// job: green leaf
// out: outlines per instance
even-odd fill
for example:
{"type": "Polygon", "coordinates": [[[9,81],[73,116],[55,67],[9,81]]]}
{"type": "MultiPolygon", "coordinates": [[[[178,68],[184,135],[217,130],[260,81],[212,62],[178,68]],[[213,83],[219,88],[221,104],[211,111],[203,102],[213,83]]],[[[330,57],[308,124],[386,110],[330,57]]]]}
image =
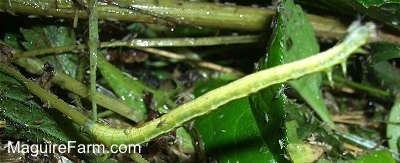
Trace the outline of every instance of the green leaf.
{"type": "Polygon", "coordinates": [[[32,95],[29,92],[21,82],[8,74],[0,72],[0,119],[6,121],[6,125],[5,129],[1,129],[0,136],[1,139],[5,138],[22,139],[38,143],[45,141],[50,141],[57,144],[64,143],[70,140],[80,141],[84,141],[82,135],[76,134],[79,133],[79,126],[77,125],[57,111],[52,109],[44,109],[34,100],[38,100],[32,95]]]}
{"type": "Polygon", "coordinates": [[[106,58],[99,55],[98,58],[98,67],[100,72],[109,85],[122,101],[133,109],[134,114],[138,115],[142,121],[146,120],[147,116],[146,112],[147,112],[143,99],[144,85],[140,81],[134,80],[126,75],[121,71],[117,68],[104,59],[106,58]]]}
{"type": "Polygon", "coordinates": [[[394,163],[396,162],[391,155],[390,151],[384,150],[380,151],[375,151],[371,153],[367,153],[362,156],[362,157],[357,160],[355,160],[355,163],[394,163]]]}
{"type": "MultiPolygon", "coordinates": [[[[206,153],[216,158],[221,162],[276,162],[272,154],[268,149],[266,142],[262,138],[253,116],[247,99],[243,98],[231,102],[223,106],[217,110],[196,120],[196,126],[198,127],[200,134],[206,153]]],[[[218,80],[204,82],[206,83],[197,84],[195,91],[195,95],[198,96],[208,91],[228,83],[226,81],[218,80]]]]}
{"type": "MultiPolygon", "coordinates": [[[[284,147],[287,143],[285,129],[285,106],[284,106],[286,98],[284,94],[283,89],[284,89],[282,84],[278,84],[269,87],[249,96],[250,105],[252,109],[252,113],[255,119],[258,126],[258,129],[262,136],[263,141],[267,144],[268,149],[271,151],[274,156],[275,160],[279,162],[285,162],[289,161],[284,157],[284,147]]],[[[287,1],[285,2],[281,2],[278,8],[278,19],[274,29],[273,34],[271,38],[269,48],[266,57],[261,59],[258,64],[256,70],[258,71],[279,65],[283,64],[282,60],[283,56],[282,46],[284,46],[281,39],[285,33],[281,32],[285,25],[282,19],[285,19],[285,16],[283,12],[285,9],[292,10],[285,7],[286,2],[289,3],[294,3],[287,1]]]]}
{"type": "MultiPolygon", "coordinates": [[[[278,28],[283,35],[279,38],[274,38],[280,41],[280,47],[276,47],[281,49],[284,57],[283,58],[284,63],[288,63],[311,56],[319,52],[319,46],[313,31],[313,29],[304,13],[303,12],[300,6],[288,2],[287,0],[286,5],[286,9],[281,11],[283,12],[278,15],[278,24],[280,20],[283,24],[278,28]]],[[[319,73],[317,74],[309,75],[289,82],[292,87],[297,90],[297,91],[301,96],[315,111],[328,126],[335,127],[333,122],[326,106],[324,102],[322,92],[320,88],[321,82],[321,74],[319,73]]]]}
{"type": "MultiPolygon", "coordinates": [[[[278,11],[277,22],[268,51],[268,60],[262,59],[259,63],[258,70],[269,68],[283,63],[284,62],[289,62],[304,58],[313,54],[318,53],[319,48],[311,26],[302,11],[300,7],[295,5],[292,1],[288,0],[289,1],[283,1],[278,7],[278,11]]],[[[275,158],[281,161],[286,160],[282,155],[283,151],[282,146],[282,142],[285,142],[284,120],[285,115],[284,110],[284,103],[285,99],[282,85],[276,85],[260,91],[250,97],[250,103],[253,109],[252,110],[265,142],[268,142],[269,149],[274,153],[275,158]],[[269,133],[275,133],[272,135],[269,133]]],[[[325,106],[320,89],[321,78],[319,74],[308,76],[289,83],[302,95],[302,96],[331,127],[333,123],[325,106]]]]}
{"type": "Polygon", "coordinates": [[[386,131],[389,146],[392,151],[396,153],[399,153],[400,132],[400,97],[398,97],[395,103],[392,107],[389,116],[386,131]]]}
{"type": "MultiPolygon", "coordinates": [[[[76,39],[75,34],[73,29],[68,27],[46,26],[37,26],[30,29],[22,29],[21,32],[27,42],[21,42],[24,47],[28,50],[44,49],[47,48],[72,45],[76,45],[76,39]]],[[[78,55],[71,52],[67,52],[59,54],[40,57],[45,61],[50,62],[54,64],[58,70],[62,70],[65,73],[70,75],[75,78],[76,74],[77,63],[76,65],[78,55]]]]}

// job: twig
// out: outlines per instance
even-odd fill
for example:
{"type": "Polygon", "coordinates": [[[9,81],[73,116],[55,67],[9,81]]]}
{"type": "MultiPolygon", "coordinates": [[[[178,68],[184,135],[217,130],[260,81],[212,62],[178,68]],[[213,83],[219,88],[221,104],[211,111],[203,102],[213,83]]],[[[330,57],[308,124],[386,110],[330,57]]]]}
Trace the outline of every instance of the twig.
{"type": "Polygon", "coordinates": [[[232,68],[219,65],[211,62],[194,60],[187,57],[186,56],[171,52],[163,50],[152,48],[135,48],[146,52],[147,52],[162,56],[178,60],[182,61],[186,61],[200,67],[214,70],[226,73],[236,74],[237,75],[242,76],[245,74],[244,73],[238,70],[236,70],[232,68]]]}
{"type": "MultiPolygon", "coordinates": [[[[134,39],[126,41],[122,41],[100,42],[100,48],[119,47],[121,46],[137,48],[138,47],[178,47],[182,46],[186,47],[195,46],[204,46],[221,45],[249,43],[254,43],[260,41],[260,36],[250,35],[244,35],[240,36],[225,36],[211,37],[189,38],[169,38],[147,39],[134,39]]],[[[48,54],[55,53],[60,53],[70,51],[86,49],[88,45],[82,44],[78,45],[66,46],[42,49],[20,52],[14,54],[14,58],[26,57],[30,57],[48,54]]]]}
{"type": "Polygon", "coordinates": [[[365,85],[351,81],[348,80],[343,78],[336,75],[335,76],[334,74],[333,79],[336,82],[340,82],[353,88],[355,88],[359,90],[365,91],[374,96],[382,98],[382,96],[384,96],[388,97],[392,95],[386,91],[380,89],[365,85]]]}

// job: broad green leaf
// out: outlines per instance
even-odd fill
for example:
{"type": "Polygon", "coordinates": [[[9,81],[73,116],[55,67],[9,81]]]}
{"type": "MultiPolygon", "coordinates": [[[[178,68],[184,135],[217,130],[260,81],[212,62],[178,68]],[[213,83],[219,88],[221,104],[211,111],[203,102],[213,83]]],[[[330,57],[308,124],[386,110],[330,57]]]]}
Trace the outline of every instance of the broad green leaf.
{"type": "Polygon", "coordinates": [[[133,109],[135,113],[141,118],[140,122],[146,120],[147,116],[146,112],[147,112],[143,99],[144,85],[140,82],[129,77],[117,68],[104,59],[106,58],[98,55],[98,67],[100,72],[109,85],[122,101],[133,109]]]}
{"type": "MultiPolygon", "coordinates": [[[[200,133],[201,140],[207,154],[218,159],[219,162],[276,162],[272,154],[268,149],[267,143],[262,138],[257,125],[252,114],[247,98],[243,98],[231,102],[223,106],[219,109],[207,115],[201,117],[195,121],[200,133]]],[[[226,81],[216,80],[196,85],[195,95],[198,96],[208,91],[228,83],[226,81]]]]}
{"type": "Polygon", "coordinates": [[[59,144],[61,143],[65,143],[70,140],[81,141],[83,136],[75,133],[79,133],[79,127],[67,118],[55,110],[42,108],[35,100],[37,100],[25,87],[20,81],[0,70],[0,119],[6,121],[6,126],[4,129],[0,129],[0,139],[8,138],[30,140],[28,141],[39,143],[44,141],[48,141],[59,144]]]}
{"type": "MultiPolygon", "coordinates": [[[[279,162],[286,162],[288,161],[284,156],[285,151],[284,150],[287,143],[285,129],[285,106],[284,106],[286,98],[284,94],[283,89],[284,89],[282,84],[278,84],[269,87],[249,96],[249,101],[252,109],[252,113],[257,123],[258,129],[262,136],[263,142],[266,143],[268,148],[272,153],[275,159],[279,162]]],[[[281,11],[285,10],[285,2],[281,2],[278,8],[278,19],[274,29],[273,34],[271,38],[269,48],[266,57],[261,59],[256,67],[256,71],[258,71],[279,65],[283,63],[283,52],[281,49],[283,44],[280,39],[283,35],[281,29],[284,25],[282,19],[284,19],[283,12],[281,11]]]]}
{"type": "MultiPolygon", "coordinates": [[[[308,23],[300,7],[295,5],[292,1],[288,0],[289,1],[282,1],[278,7],[277,23],[274,30],[268,52],[267,59],[261,59],[256,70],[260,70],[268,68],[288,62],[303,58],[309,55],[319,52],[317,43],[311,27],[308,23]]],[[[286,142],[285,127],[284,121],[285,119],[285,114],[284,107],[285,98],[282,85],[276,85],[260,91],[251,96],[250,97],[250,103],[252,107],[252,111],[265,142],[267,142],[269,148],[273,153],[276,159],[281,162],[286,160],[283,156],[283,147],[286,142]]],[[[323,119],[332,124],[323,101],[319,87],[321,81],[320,76],[316,75],[303,78],[291,83],[309,103],[317,109],[323,119]]]]}
{"type": "MultiPolygon", "coordinates": [[[[75,45],[76,43],[76,39],[74,31],[72,28],[60,26],[61,27],[53,26],[36,26],[29,29],[22,29],[21,32],[24,37],[26,41],[25,42],[21,42],[24,47],[28,50],[32,50],[49,48],[62,46],[75,45]]],[[[77,66],[76,64],[78,55],[70,52],[66,52],[60,54],[41,57],[44,61],[50,62],[54,64],[58,70],[62,70],[65,73],[70,75],[75,78],[76,74],[76,70],[77,66]]]]}
{"type": "MultiPolygon", "coordinates": [[[[300,6],[286,2],[286,10],[282,10],[282,12],[279,16],[279,20],[281,20],[283,25],[279,29],[282,34],[281,38],[275,38],[280,40],[280,47],[282,50],[284,63],[288,63],[311,56],[319,52],[319,46],[313,31],[312,27],[308,21],[300,6]]],[[[309,75],[296,80],[290,81],[289,83],[314,110],[329,127],[334,127],[334,124],[326,106],[324,102],[322,92],[320,88],[321,82],[321,74],[319,73],[317,74],[309,75]]]]}
{"type": "Polygon", "coordinates": [[[362,156],[362,157],[357,160],[355,160],[355,163],[394,163],[396,162],[391,155],[390,151],[384,150],[380,151],[375,151],[371,153],[367,153],[362,156]]]}
{"type": "Polygon", "coordinates": [[[400,149],[399,151],[400,145],[399,147],[400,137],[400,97],[398,97],[390,111],[390,112],[387,124],[386,132],[390,149],[394,152],[399,153],[400,149]]]}

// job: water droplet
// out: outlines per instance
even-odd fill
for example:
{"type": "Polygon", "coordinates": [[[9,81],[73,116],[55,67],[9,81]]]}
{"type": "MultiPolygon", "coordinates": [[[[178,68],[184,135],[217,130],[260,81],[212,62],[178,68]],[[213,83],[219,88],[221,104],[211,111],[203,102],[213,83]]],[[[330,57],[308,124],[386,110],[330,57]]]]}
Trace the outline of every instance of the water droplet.
{"type": "Polygon", "coordinates": [[[267,151],[269,149],[265,146],[261,146],[263,147],[260,147],[259,152],[267,151]]]}
{"type": "Polygon", "coordinates": [[[254,63],[254,69],[258,70],[259,68],[259,64],[258,63],[254,63]]]}
{"type": "Polygon", "coordinates": [[[284,42],[279,42],[281,48],[284,48],[285,46],[284,42]]]}
{"type": "Polygon", "coordinates": [[[196,41],[196,39],[195,38],[187,38],[185,39],[189,44],[194,45],[196,41]]]}
{"type": "Polygon", "coordinates": [[[138,46],[146,47],[149,46],[149,42],[148,41],[138,40],[136,42],[138,46]]]}
{"type": "Polygon", "coordinates": [[[163,105],[163,107],[165,110],[169,110],[169,107],[167,105],[163,105]]]}

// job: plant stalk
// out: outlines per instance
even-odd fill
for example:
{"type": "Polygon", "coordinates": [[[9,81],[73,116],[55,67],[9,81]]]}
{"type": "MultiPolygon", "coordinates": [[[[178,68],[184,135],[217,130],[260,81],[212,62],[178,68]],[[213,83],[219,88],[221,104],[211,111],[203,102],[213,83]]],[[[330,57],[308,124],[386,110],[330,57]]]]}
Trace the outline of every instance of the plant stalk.
{"type": "MultiPolygon", "coordinates": [[[[182,1],[168,0],[159,1],[137,0],[133,1],[129,0],[113,0],[112,4],[102,3],[98,5],[98,18],[104,20],[115,20],[147,23],[182,24],[191,25],[199,28],[204,27],[209,27],[221,29],[227,29],[245,31],[252,31],[259,32],[268,29],[275,11],[271,9],[260,8],[228,5],[210,3],[182,1]]],[[[51,17],[66,18],[73,19],[76,11],[79,19],[88,19],[88,14],[85,10],[76,10],[73,1],[69,0],[11,0],[0,1],[0,10],[15,14],[37,15],[51,17]]],[[[317,36],[321,38],[339,40],[346,32],[346,25],[342,24],[339,20],[332,18],[309,14],[306,14],[317,36]]],[[[376,40],[394,43],[400,43],[400,37],[398,36],[382,32],[378,32],[380,33],[376,40]]]]}
{"type": "MultiPolygon", "coordinates": [[[[140,47],[144,48],[153,47],[179,47],[202,46],[225,45],[231,44],[235,44],[254,43],[260,41],[260,36],[252,35],[243,35],[239,36],[225,36],[209,37],[187,38],[168,38],[146,39],[134,39],[126,41],[121,41],[101,42],[99,46],[100,48],[121,47],[121,46],[126,47],[138,48],[140,47]]],[[[42,55],[55,53],[59,53],[77,50],[87,49],[89,47],[85,44],[78,45],[74,45],[41,49],[28,51],[18,52],[14,54],[14,58],[29,57],[39,56],[42,55]]]]}
{"type": "Polygon", "coordinates": [[[90,94],[92,105],[92,119],[97,122],[97,110],[96,97],[95,99],[96,93],[96,77],[97,63],[97,59],[99,43],[98,22],[98,12],[97,7],[98,1],[96,0],[90,0],[89,8],[90,12],[89,19],[89,38],[88,42],[90,59],[90,94]]]}

